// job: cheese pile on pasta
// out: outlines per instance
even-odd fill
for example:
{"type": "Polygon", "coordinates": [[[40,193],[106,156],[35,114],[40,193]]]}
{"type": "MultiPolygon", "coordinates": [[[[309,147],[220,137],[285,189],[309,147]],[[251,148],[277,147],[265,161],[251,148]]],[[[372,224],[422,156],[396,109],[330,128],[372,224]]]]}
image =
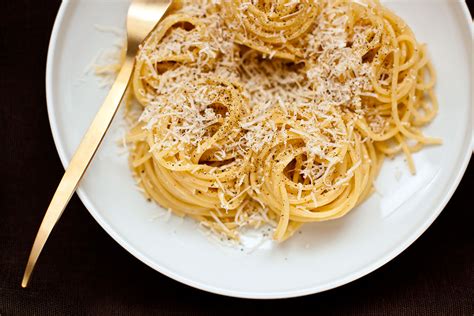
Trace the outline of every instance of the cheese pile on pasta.
{"type": "Polygon", "coordinates": [[[269,224],[274,226],[274,240],[287,240],[304,222],[325,221],[343,216],[369,196],[373,190],[373,184],[384,158],[403,152],[413,173],[415,169],[411,154],[430,144],[439,144],[440,140],[424,136],[419,129],[435,118],[437,103],[433,90],[435,74],[427,54],[426,46],[417,42],[410,28],[398,17],[375,0],[185,0],[169,13],[142,46],[136,59],[131,96],[140,113],[129,110],[127,114],[132,126],[129,135],[131,168],[146,196],[179,215],[192,217],[208,228],[229,238],[238,239],[242,228],[269,224]]]}

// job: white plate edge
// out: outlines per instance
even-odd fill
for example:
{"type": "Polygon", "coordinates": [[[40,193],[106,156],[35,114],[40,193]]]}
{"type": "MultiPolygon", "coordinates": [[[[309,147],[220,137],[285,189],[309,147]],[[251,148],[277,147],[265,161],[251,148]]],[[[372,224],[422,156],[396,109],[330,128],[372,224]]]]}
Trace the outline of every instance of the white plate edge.
{"type": "MultiPolygon", "coordinates": [[[[219,288],[183,277],[170,270],[156,264],[143,255],[120,236],[94,209],[85,192],[79,186],[77,193],[87,210],[105,231],[119,244],[135,257],[155,270],[177,281],[199,289],[217,294],[241,298],[264,299],[276,299],[296,297],[313,294],[329,290],[354,281],[376,270],[396,257],[420,237],[439,215],[451,198],[459,184],[464,174],[470,159],[474,143],[472,132],[464,144],[464,155],[460,155],[461,166],[451,182],[451,186],[431,216],[408,238],[402,243],[376,261],[362,269],[323,286],[318,286],[304,289],[269,293],[235,291],[219,288]]],[[[54,66],[55,49],[61,26],[69,5],[75,1],[63,0],[55,20],[49,44],[46,68],[46,90],[47,110],[53,139],[63,167],[66,168],[69,162],[59,135],[58,126],[54,123],[56,122],[53,103],[52,79],[54,71],[54,66]]],[[[460,7],[464,14],[464,22],[469,27],[473,39],[473,27],[469,10],[465,1],[458,1],[460,7]]],[[[473,99],[473,92],[471,88],[471,104],[473,99]]],[[[472,129],[472,114],[470,120],[472,129]]]]}

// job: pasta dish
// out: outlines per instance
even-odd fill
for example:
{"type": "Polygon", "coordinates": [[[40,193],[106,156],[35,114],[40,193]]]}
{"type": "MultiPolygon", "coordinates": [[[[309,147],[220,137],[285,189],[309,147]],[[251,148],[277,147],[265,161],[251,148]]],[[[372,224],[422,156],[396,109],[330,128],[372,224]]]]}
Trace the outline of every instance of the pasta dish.
{"type": "Polygon", "coordinates": [[[274,226],[273,238],[278,242],[287,239],[304,223],[341,218],[373,193],[373,183],[385,158],[404,153],[410,172],[416,173],[412,155],[427,145],[440,144],[441,140],[423,135],[421,128],[433,120],[438,109],[434,88],[436,77],[425,46],[417,41],[412,31],[404,21],[375,0],[185,0],[177,3],[142,45],[137,56],[126,113],[131,128],[127,138],[130,149],[130,165],[139,186],[148,198],[179,215],[192,217],[211,230],[237,240],[242,229],[267,224],[274,226]]]}

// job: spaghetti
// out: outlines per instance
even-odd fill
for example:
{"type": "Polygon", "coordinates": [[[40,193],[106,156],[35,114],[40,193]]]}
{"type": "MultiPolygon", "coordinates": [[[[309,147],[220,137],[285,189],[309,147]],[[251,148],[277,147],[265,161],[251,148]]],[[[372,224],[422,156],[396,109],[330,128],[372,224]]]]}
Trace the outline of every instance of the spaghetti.
{"type": "Polygon", "coordinates": [[[127,139],[130,144],[130,164],[139,185],[148,197],[179,215],[193,217],[203,225],[236,240],[242,227],[274,224],[274,240],[287,240],[303,223],[334,219],[343,216],[371,194],[374,182],[384,158],[404,152],[410,169],[415,174],[412,154],[427,145],[440,143],[439,139],[424,136],[419,128],[432,121],[437,112],[437,102],[433,89],[436,79],[425,45],[418,43],[409,27],[398,17],[376,1],[324,0],[185,0],[165,18],[142,46],[137,56],[127,117],[132,125],[127,139]]]}

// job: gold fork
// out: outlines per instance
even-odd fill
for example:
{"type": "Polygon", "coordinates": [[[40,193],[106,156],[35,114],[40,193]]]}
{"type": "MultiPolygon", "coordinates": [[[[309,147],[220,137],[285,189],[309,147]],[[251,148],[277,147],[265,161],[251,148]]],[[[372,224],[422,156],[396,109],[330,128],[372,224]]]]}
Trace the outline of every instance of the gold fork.
{"type": "Polygon", "coordinates": [[[141,43],[155,27],[171,5],[172,0],[133,0],[129,8],[127,16],[127,47],[126,58],[120,71],[107,96],[71,160],[52,199],[41,224],[33,245],[26,267],[21,285],[26,287],[37,260],[53,228],[56,224],[77,187],[106,133],[123,97],[129,83],[134,66],[135,56],[141,43]]]}

